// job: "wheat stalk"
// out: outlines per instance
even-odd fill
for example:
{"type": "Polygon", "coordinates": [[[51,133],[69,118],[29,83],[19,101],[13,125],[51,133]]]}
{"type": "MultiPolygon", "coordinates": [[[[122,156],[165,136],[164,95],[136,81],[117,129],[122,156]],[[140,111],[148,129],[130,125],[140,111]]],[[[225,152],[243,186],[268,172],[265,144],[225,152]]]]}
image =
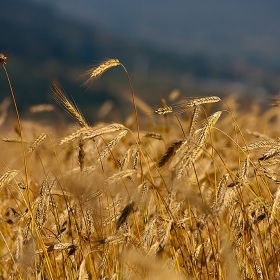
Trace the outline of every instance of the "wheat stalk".
{"type": "Polygon", "coordinates": [[[81,263],[78,271],[78,275],[77,279],[80,280],[87,280],[89,279],[89,275],[86,269],[86,261],[85,261],[86,259],[84,258],[81,263]]]}

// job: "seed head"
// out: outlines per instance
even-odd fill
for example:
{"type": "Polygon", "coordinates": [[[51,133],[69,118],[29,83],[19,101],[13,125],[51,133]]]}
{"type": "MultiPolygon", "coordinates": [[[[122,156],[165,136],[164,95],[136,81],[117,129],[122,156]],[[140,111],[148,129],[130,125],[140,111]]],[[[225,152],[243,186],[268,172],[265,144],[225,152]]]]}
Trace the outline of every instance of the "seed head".
{"type": "Polygon", "coordinates": [[[88,80],[83,84],[86,84],[84,85],[89,84],[94,80],[101,76],[104,72],[113,67],[115,67],[121,64],[118,59],[109,59],[92,68],[85,73],[88,77],[89,76],[88,80]]]}
{"type": "Polygon", "coordinates": [[[0,64],[5,64],[7,59],[8,58],[3,55],[5,54],[0,53],[0,64]]]}

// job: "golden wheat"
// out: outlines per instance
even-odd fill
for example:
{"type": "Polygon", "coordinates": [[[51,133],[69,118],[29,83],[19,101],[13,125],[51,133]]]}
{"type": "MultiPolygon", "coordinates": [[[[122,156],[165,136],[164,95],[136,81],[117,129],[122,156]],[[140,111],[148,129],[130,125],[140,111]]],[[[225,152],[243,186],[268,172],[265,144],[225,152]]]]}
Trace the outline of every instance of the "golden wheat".
{"type": "MultiPolygon", "coordinates": [[[[56,129],[45,131],[33,122],[22,121],[23,127],[17,126],[17,132],[23,140],[21,128],[25,130],[24,136],[30,140],[34,134],[39,136],[27,146],[23,144],[21,151],[18,138],[4,137],[0,182],[1,189],[0,224],[0,277],[4,279],[217,279],[279,279],[280,248],[279,219],[280,208],[279,139],[274,138],[278,131],[278,118],[274,119],[273,126],[260,116],[258,110],[239,113],[236,100],[228,98],[224,102],[228,104],[221,119],[221,112],[209,106],[203,111],[202,105],[217,102],[221,99],[215,96],[185,99],[170,106],[162,100],[162,106],[156,109],[157,114],[174,113],[176,119],[164,117],[164,122],[157,116],[144,116],[143,123],[147,120],[148,126],[139,134],[129,126],[118,123],[92,125],[87,124],[75,103],[69,101],[64,92],[57,88],[55,93],[66,110],[82,128],[63,138],[56,129]],[[26,156],[26,147],[28,152],[41,151],[35,156],[28,156],[23,166],[20,160],[26,156]],[[44,149],[39,148],[48,134],[50,144],[44,149]],[[184,117],[176,116],[179,112],[185,112],[184,117]],[[187,135],[182,137],[182,131],[188,131],[187,135]],[[75,173],[76,169],[84,172],[75,173]]],[[[88,83],[111,67],[121,65],[117,60],[110,60],[90,70],[88,83]]],[[[2,133],[14,133],[14,127],[2,133]]],[[[0,56],[3,65],[6,58],[0,56]]],[[[266,115],[275,115],[269,111],[266,115]]]]}

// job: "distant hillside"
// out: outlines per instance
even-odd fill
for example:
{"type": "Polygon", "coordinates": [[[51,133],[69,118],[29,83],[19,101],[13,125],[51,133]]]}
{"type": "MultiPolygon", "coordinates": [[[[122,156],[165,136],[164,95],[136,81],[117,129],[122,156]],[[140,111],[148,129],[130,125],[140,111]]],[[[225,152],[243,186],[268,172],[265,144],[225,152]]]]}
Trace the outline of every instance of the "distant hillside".
{"type": "Polygon", "coordinates": [[[47,2],[58,8],[61,14],[90,23],[101,26],[129,38],[146,41],[165,49],[169,49],[180,53],[189,54],[196,52],[204,53],[213,57],[224,57],[230,59],[246,59],[267,65],[275,62],[280,63],[280,52],[279,48],[280,42],[280,5],[280,1],[246,0],[241,1],[205,0],[194,1],[168,0],[135,0],[110,1],[74,0],[67,0],[67,6],[65,0],[30,0],[36,2],[47,2]]]}
{"type": "MultiPolygon", "coordinates": [[[[159,103],[160,97],[166,96],[173,88],[181,88],[185,94],[208,94],[217,93],[217,88],[221,92],[225,90],[224,82],[246,82],[252,73],[251,65],[228,65],[222,61],[212,60],[199,53],[186,56],[180,56],[171,52],[160,50],[146,44],[127,40],[96,27],[68,18],[61,17],[56,11],[45,4],[38,4],[23,0],[1,0],[1,7],[0,28],[1,32],[0,43],[0,51],[9,57],[7,65],[20,107],[26,109],[29,105],[54,101],[50,97],[50,86],[53,81],[59,81],[67,93],[75,99],[88,119],[96,119],[96,110],[105,100],[110,99],[120,108],[125,106],[125,95],[129,90],[125,75],[121,69],[112,69],[87,89],[80,86],[86,80],[80,76],[89,66],[106,58],[118,58],[127,68],[131,76],[137,95],[152,104],[159,103]],[[213,81],[217,82],[219,87],[213,86],[213,81]]],[[[268,91],[276,92],[279,84],[273,85],[261,70],[261,80],[253,78],[250,83],[256,86],[266,87],[268,91]]],[[[0,100],[9,94],[4,74],[0,72],[0,100]]]]}

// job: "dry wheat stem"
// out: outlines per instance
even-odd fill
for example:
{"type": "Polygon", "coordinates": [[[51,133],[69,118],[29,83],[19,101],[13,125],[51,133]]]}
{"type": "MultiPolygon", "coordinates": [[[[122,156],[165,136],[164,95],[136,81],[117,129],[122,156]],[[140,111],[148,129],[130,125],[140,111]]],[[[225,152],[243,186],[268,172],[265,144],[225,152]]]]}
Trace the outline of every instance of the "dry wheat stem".
{"type": "Polygon", "coordinates": [[[21,146],[22,150],[24,167],[25,173],[25,177],[27,188],[28,198],[27,200],[29,205],[30,205],[29,188],[28,181],[29,183],[28,177],[28,173],[27,162],[26,153],[24,147],[24,140],[22,127],[21,120],[17,104],[13,89],[11,81],[7,70],[5,66],[5,62],[7,58],[2,53],[0,57],[1,60],[0,61],[4,70],[8,83],[14,106],[17,118],[18,129],[19,131],[19,135],[22,141],[22,145],[21,146]]]}
{"type": "Polygon", "coordinates": [[[78,271],[79,272],[78,274],[78,278],[76,279],[81,280],[85,280],[89,279],[89,275],[86,269],[86,259],[84,258],[81,263],[78,271]]]}

